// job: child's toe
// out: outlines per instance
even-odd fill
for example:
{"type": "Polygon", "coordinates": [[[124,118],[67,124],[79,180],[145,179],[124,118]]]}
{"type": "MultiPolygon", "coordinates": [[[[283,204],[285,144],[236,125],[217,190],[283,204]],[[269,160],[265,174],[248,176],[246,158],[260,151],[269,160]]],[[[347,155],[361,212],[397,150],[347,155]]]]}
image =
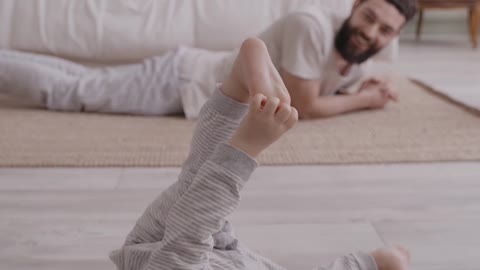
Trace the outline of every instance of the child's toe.
{"type": "Polygon", "coordinates": [[[266,100],[266,97],[262,94],[256,94],[250,99],[249,106],[251,111],[260,111],[262,108],[263,104],[266,100]]]}
{"type": "Polygon", "coordinates": [[[273,98],[269,98],[266,103],[264,108],[264,112],[268,115],[274,115],[279,105],[281,99],[274,97],[273,98]]]}
{"type": "Polygon", "coordinates": [[[278,108],[277,113],[276,111],[275,117],[278,121],[282,123],[286,122],[289,118],[291,114],[292,108],[291,110],[291,106],[285,103],[281,103],[278,108]]]}
{"type": "Polygon", "coordinates": [[[288,119],[285,123],[287,127],[288,128],[292,128],[298,121],[298,111],[293,107],[291,107],[291,111],[290,115],[288,119]]]}

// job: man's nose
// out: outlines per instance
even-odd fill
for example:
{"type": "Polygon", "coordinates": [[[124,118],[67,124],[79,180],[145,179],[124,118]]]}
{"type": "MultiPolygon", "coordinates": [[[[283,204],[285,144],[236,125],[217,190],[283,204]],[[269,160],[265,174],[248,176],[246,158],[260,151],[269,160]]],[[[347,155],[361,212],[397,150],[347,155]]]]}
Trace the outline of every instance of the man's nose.
{"type": "Polygon", "coordinates": [[[366,39],[370,42],[371,42],[375,39],[377,35],[379,30],[379,26],[375,24],[376,25],[371,25],[366,28],[362,33],[365,39],[366,39]]]}

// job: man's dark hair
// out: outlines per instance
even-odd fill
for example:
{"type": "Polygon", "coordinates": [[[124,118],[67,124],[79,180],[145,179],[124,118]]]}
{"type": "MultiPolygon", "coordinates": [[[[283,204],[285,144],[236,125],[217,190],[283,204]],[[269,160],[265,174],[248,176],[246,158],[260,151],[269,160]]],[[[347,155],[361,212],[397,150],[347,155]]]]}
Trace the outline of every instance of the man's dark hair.
{"type": "MultiPolygon", "coordinates": [[[[414,17],[416,13],[418,8],[417,5],[417,0],[384,0],[387,2],[392,5],[405,17],[405,21],[407,22],[414,17]]],[[[362,0],[360,2],[365,2],[368,0],[362,0]]]]}
{"type": "Polygon", "coordinates": [[[406,22],[413,18],[417,11],[417,0],[384,0],[386,1],[396,7],[396,8],[405,18],[406,22]]]}

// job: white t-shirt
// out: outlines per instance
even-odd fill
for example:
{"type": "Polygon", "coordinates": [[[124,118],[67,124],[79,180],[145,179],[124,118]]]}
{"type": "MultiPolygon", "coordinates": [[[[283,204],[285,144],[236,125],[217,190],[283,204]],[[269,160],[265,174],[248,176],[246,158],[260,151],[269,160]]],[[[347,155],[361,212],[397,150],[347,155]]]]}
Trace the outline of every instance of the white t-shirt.
{"type": "Polygon", "coordinates": [[[326,12],[316,7],[312,7],[307,10],[303,10],[292,13],[282,18],[273,24],[259,36],[266,44],[273,62],[278,70],[283,69],[291,74],[304,79],[320,79],[322,83],[320,95],[331,95],[343,90],[350,86],[362,77],[369,65],[369,60],[359,65],[353,65],[348,74],[344,75],[340,74],[337,67],[334,42],[336,34],[345,19],[333,13],[326,12]]]}
{"type": "MultiPolygon", "coordinates": [[[[266,44],[273,62],[278,70],[282,68],[292,74],[305,79],[320,79],[322,83],[320,95],[331,95],[345,90],[361,78],[367,65],[354,65],[346,76],[342,76],[338,71],[335,57],[334,40],[336,33],[345,19],[325,12],[313,6],[308,10],[294,12],[282,18],[273,24],[259,36],[266,44]]],[[[229,73],[238,53],[238,49],[231,52],[217,52],[191,48],[183,49],[178,71],[180,79],[179,91],[181,96],[182,106],[187,118],[192,119],[196,118],[201,108],[213,93],[215,82],[222,82],[229,73]]]]}

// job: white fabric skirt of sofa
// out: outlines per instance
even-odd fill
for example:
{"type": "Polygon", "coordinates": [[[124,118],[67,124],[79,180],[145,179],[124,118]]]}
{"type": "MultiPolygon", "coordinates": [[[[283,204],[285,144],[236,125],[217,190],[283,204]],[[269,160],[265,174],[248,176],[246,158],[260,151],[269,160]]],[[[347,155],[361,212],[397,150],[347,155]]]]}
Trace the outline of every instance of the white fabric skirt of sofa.
{"type": "MultiPolygon", "coordinates": [[[[239,46],[242,40],[248,37],[257,35],[278,18],[292,11],[313,5],[347,15],[350,11],[353,0],[105,0],[57,0],[53,1],[31,0],[1,0],[0,5],[0,48],[23,50],[60,56],[84,61],[109,62],[136,61],[143,58],[160,54],[179,45],[183,45],[214,50],[229,50],[239,46]]],[[[396,42],[381,53],[376,59],[391,60],[395,59],[397,53],[396,42]]]]}

